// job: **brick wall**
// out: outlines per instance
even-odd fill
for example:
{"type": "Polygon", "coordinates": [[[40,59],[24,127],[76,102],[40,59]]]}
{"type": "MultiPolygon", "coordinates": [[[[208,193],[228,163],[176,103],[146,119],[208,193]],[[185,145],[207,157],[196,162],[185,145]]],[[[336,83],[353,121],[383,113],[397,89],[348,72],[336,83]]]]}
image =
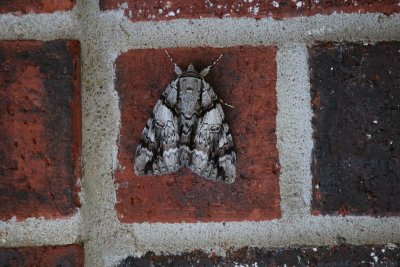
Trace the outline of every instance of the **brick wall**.
{"type": "Polygon", "coordinates": [[[0,266],[253,266],[363,265],[396,266],[400,263],[400,119],[400,2],[396,0],[368,1],[218,1],[174,1],[64,0],[60,1],[0,1],[0,266]],[[175,76],[173,65],[165,54],[165,48],[182,69],[192,63],[198,71],[211,64],[222,53],[222,57],[205,79],[214,89],[219,98],[234,107],[222,106],[233,137],[237,156],[237,179],[231,184],[208,181],[185,169],[169,175],[142,177],[133,172],[134,154],[147,119],[162,91],[175,76]]]}

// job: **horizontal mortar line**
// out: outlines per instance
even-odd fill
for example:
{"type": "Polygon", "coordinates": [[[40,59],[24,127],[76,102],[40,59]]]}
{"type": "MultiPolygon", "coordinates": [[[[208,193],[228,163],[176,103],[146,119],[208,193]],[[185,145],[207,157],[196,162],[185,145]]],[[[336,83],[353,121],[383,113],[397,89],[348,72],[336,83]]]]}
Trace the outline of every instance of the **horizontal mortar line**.
{"type": "Polygon", "coordinates": [[[228,18],[220,19],[216,18],[202,19],[182,19],[169,21],[147,22],[131,22],[120,13],[116,12],[110,12],[100,18],[100,30],[103,35],[105,23],[112,27],[112,37],[117,38],[115,42],[123,51],[135,48],[159,48],[189,46],[209,46],[222,47],[240,45],[269,45],[293,43],[304,43],[308,44],[320,41],[351,41],[372,42],[388,40],[400,40],[400,14],[388,16],[379,13],[359,14],[345,14],[317,15],[309,17],[299,17],[282,20],[275,20],[268,18],[257,20],[249,18],[228,18]]]}
{"type": "Polygon", "coordinates": [[[311,43],[319,41],[356,41],[371,42],[387,40],[400,40],[400,14],[394,14],[390,16],[386,16],[380,13],[316,15],[308,17],[297,17],[280,20],[265,18],[257,20],[252,18],[234,18],[180,19],[168,21],[146,22],[132,22],[119,11],[98,12],[90,18],[85,18],[79,21],[75,15],[76,11],[70,11],[47,14],[32,14],[16,16],[10,14],[0,15],[0,39],[7,40],[22,39],[50,40],[63,38],[68,39],[83,39],[88,42],[99,37],[109,41],[111,36],[118,45],[119,39],[127,39],[121,44],[127,44],[127,48],[151,48],[189,46],[212,46],[221,47],[237,45],[263,45],[293,42],[298,43],[311,43]],[[80,32],[80,24],[84,24],[86,29],[95,30],[90,33],[91,37],[86,38],[84,33],[80,32]]]}
{"type": "Polygon", "coordinates": [[[0,221],[0,247],[15,247],[32,246],[55,245],[63,245],[76,243],[80,242],[81,214],[78,212],[71,217],[63,219],[53,219],[33,218],[29,218],[23,221],[17,221],[14,219],[7,221],[0,221]]]}
{"type": "MultiPolygon", "coordinates": [[[[290,221],[286,220],[277,220],[261,222],[231,222],[221,223],[165,224],[157,223],[151,224],[147,223],[139,224],[121,224],[120,232],[125,234],[127,228],[135,233],[137,248],[131,248],[143,253],[148,251],[170,253],[176,253],[198,249],[214,249],[218,247],[225,250],[232,247],[237,248],[248,246],[273,248],[295,246],[330,246],[344,243],[357,245],[368,244],[383,244],[400,242],[400,217],[390,217],[378,218],[366,216],[350,216],[346,217],[326,216],[309,216],[290,221]]],[[[121,251],[121,253],[128,253],[133,251],[121,251]]],[[[121,241],[116,239],[116,243],[121,241]]]]}
{"type": "Polygon", "coordinates": [[[0,40],[26,40],[30,39],[35,40],[41,40],[45,41],[59,39],[80,39],[80,32],[79,21],[74,11],[69,11],[65,12],[58,12],[47,14],[38,14],[16,15],[8,14],[0,15],[0,40]]]}

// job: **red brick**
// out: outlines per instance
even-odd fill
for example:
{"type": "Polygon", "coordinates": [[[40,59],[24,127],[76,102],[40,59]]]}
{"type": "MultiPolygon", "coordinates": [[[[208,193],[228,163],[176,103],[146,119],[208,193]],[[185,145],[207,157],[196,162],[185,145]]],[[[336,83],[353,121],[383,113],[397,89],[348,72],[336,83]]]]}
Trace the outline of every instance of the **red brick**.
{"type": "Polygon", "coordinates": [[[296,16],[308,16],[318,14],[330,14],[336,12],[356,13],[379,12],[386,14],[390,14],[400,12],[400,7],[397,0],[360,0],[356,1],[340,0],[307,0],[303,1],[297,0],[269,0],[265,1],[259,0],[243,0],[239,1],[233,0],[226,1],[218,0],[200,0],[190,1],[178,0],[162,1],[154,0],[150,1],[146,0],[100,0],[100,7],[102,11],[122,8],[126,2],[128,7],[125,11],[125,15],[133,21],[152,20],[165,20],[181,18],[228,17],[247,17],[256,18],[271,17],[279,19],[296,16]]]}
{"type": "Polygon", "coordinates": [[[385,42],[372,45],[367,45],[347,43],[323,43],[310,47],[311,87],[314,116],[313,122],[315,143],[313,153],[313,182],[314,188],[313,209],[315,214],[394,215],[400,213],[400,146],[398,142],[400,130],[400,81],[400,42],[385,42]]]}
{"type": "Polygon", "coordinates": [[[72,9],[75,4],[75,0],[17,0],[19,1],[13,0],[2,0],[0,3],[0,13],[14,13],[18,14],[37,13],[51,13],[57,11],[66,11],[72,9]]]}
{"type": "Polygon", "coordinates": [[[30,217],[41,217],[50,218],[71,215],[79,207],[77,179],[80,175],[80,167],[79,162],[81,142],[80,86],[80,50],[78,41],[65,41],[61,40],[48,42],[34,41],[0,41],[0,48],[0,198],[0,220],[7,220],[15,216],[18,220],[30,217]]]}
{"type": "Polygon", "coordinates": [[[298,248],[280,248],[276,249],[270,248],[253,248],[245,247],[240,249],[228,251],[224,257],[218,256],[200,251],[187,252],[180,255],[156,255],[150,251],[140,258],[128,257],[119,263],[118,267],[127,267],[134,266],[138,267],[153,266],[200,266],[204,267],[227,266],[399,266],[400,256],[400,250],[398,246],[394,245],[341,245],[343,246],[323,247],[316,247],[312,248],[308,247],[298,248]]]}
{"type": "Polygon", "coordinates": [[[118,185],[116,209],[121,222],[173,222],[266,220],[280,217],[278,177],[279,169],[276,145],[275,124],[277,108],[276,103],[276,64],[275,59],[276,49],[272,47],[238,47],[222,49],[204,47],[200,48],[181,48],[168,50],[179,65],[186,68],[191,61],[198,71],[212,63],[222,52],[223,57],[206,78],[220,98],[225,102],[235,106],[235,108],[223,107],[233,136],[237,154],[237,178],[233,185],[209,181],[194,175],[191,171],[184,169],[175,174],[159,176],[136,176],[133,170],[134,154],[146,122],[157,100],[167,85],[176,77],[171,63],[163,50],[133,50],[121,55],[116,62],[117,75],[116,86],[120,97],[121,119],[121,127],[118,159],[121,167],[115,174],[115,181],[118,185]]]}
{"type": "Polygon", "coordinates": [[[83,266],[84,253],[83,252],[83,247],[79,245],[69,245],[65,246],[45,247],[33,247],[11,248],[0,248],[0,266],[15,267],[27,266],[48,267],[52,267],[56,266],[63,267],[78,267],[83,266]]]}

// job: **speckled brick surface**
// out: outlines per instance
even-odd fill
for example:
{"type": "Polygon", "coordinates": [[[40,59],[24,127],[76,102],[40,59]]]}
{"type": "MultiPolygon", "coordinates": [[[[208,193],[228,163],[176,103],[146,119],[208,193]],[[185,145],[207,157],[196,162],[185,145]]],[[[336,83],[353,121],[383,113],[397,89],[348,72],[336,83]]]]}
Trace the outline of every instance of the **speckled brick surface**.
{"type": "Polygon", "coordinates": [[[400,251],[397,245],[393,244],[386,245],[372,245],[358,246],[346,245],[330,247],[317,247],[269,249],[261,248],[251,248],[245,247],[238,250],[229,250],[224,258],[211,253],[208,254],[200,251],[195,251],[177,256],[175,255],[161,255],[157,256],[150,252],[140,258],[129,257],[120,262],[118,267],[163,266],[202,266],[206,267],[225,266],[327,266],[398,266],[400,262],[400,251]]]}
{"type": "Polygon", "coordinates": [[[115,174],[115,182],[117,186],[117,201],[116,208],[121,222],[177,222],[265,220],[280,218],[278,177],[279,167],[276,143],[275,127],[276,113],[276,64],[275,59],[276,51],[275,47],[236,47],[224,49],[204,48],[190,48],[168,49],[174,59],[185,69],[190,62],[199,70],[209,65],[222,53],[223,57],[206,78],[217,94],[225,102],[231,104],[235,108],[223,107],[236,146],[237,156],[237,180],[231,184],[208,181],[184,169],[174,174],[158,176],[135,176],[133,169],[134,155],[146,122],[157,100],[165,88],[175,77],[172,64],[163,50],[133,50],[123,54],[116,60],[116,87],[120,97],[121,123],[118,158],[120,167],[115,174]]]}
{"type": "Polygon", "coordinates": [[[389,42],[371,45],[353,44],[322,44],[309,48],[310,55],[312,103],[314,114],[313,120],[315,144],[313,154],[313,177],[314,195],[313,208],[315,213],[330,214],[360,214],[381,215],[400,214],[400,147],[399,143],[400,129],[400,42],[389,42]]]}
{"type": "Polygon", "coordinates": [[[73,214],[79,206],[77,180],[80,176],[80,167],[79,162],[81,142],[80,84],[79,41],[60,41],[47,42],[35,41],[0,41],[0,48],[0,198],[0,220],[8,220],[15,216],[17,220],[33,217],[57,218],[73,214]]]}
{"type": "Polygon", "coordinates": [[[17,0],[0,0],[0,13],[26,14],[29,13],[49,13],[57,11],[66,11],[71,9],[75,4],[75,0],[17,0]]]}
{"type": "Polygon", "coordinates": [[[243,0],[239,1],[233,0],[226,1],[218,0],[197,0],[193,1],[175,0],[168,1],[122,0],[100,0],[100,10],[124,9],[125,15],[133,21],[148,20],[165,20],[181,18],[228,17],[249,17],[256,18],[271,17],[279,19],[296,16],[308,16],[318,14],[330,14],[336,12],[356,13],[377,12],[389,14],[400,12],[400,7],[397,0],[380,0],[376,1],[368,0],[354,1],[338,0],[334,1],[330,0],[309,0],[305,1],[295,0],[278,0],[274,1],[270,0],[265,1],[257,0],[243,0]]]}
{"type": "Polygon", "coordinates": [[[0,248],[0,267],[19,267],[26,266],[55,267],[53,266],[62,267],[83,267],[83,247],[79,245],[69,245],[65,246],[45,247],[32,247],[10,248],[0,248]]]}

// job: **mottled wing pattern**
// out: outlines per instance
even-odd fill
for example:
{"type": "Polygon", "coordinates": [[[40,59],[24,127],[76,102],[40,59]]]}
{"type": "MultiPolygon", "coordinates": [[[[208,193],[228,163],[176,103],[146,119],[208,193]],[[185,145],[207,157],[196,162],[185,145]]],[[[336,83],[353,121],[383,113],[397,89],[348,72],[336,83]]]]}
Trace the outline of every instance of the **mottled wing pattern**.
{"type": "Polygon", "coordinates": [[[220,181],[231,183],[235,180],[236,176],[236,167],[235,169],[236,158],[233,141],[229,128],[226,122],[223,110],[212,88],[204,80],[203,82],[202,103],[201,103],[204,113],[200,117],[196,129],[194,139],[194,146],[192,152],[192,159],[189,167],[191,170],[199,175],[211,180],[220,181]]]}
{"type": "Polygon", "coordinates": [[[152,117],[147,122],[142,134],[142,138],[136,152],[136,158],[134,167],[136,175],[160,175],[176,171],[181,167],[179,163],[179,140],[177,116],[174,115],[174,109],[177,99],[177,90],[176,79],[165,89],[161,97],[154,107],[152,117]]]}
{"type": "Polygon", "coordinates": [[[134,167],[136,175],[160,175],[177,171],[181,167],[186,166],[199,175],[210,180],[232,183],[236,177],[236,157],[232,137],[219,100],[211,87],[202,77],[198,77],[192,65],[187,70],[169,85],[165,90],[154,108],[152,116],[148,121],[142,134],[142,138],[136,152],[136,158],[134,167]]]}

